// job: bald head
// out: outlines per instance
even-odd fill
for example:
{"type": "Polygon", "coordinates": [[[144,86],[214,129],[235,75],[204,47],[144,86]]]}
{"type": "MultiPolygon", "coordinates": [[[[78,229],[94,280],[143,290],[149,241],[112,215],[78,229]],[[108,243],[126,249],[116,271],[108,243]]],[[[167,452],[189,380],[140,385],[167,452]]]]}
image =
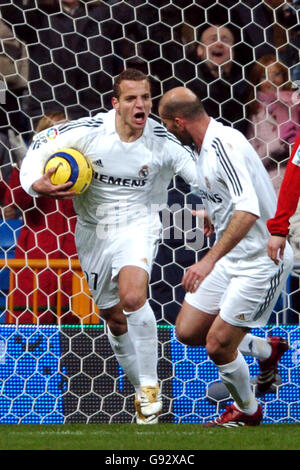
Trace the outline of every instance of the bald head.
{"type": "Polygon", "coordinates": [[[199,117],[205,113],[204,107],[199,99],[190,89],[183,87],[177,87],[170,90],[164,94],[160,101],[159,106],[159,114],[162,119],[174,119],[178,117],[191,120],[195,119],[199,117]]]}

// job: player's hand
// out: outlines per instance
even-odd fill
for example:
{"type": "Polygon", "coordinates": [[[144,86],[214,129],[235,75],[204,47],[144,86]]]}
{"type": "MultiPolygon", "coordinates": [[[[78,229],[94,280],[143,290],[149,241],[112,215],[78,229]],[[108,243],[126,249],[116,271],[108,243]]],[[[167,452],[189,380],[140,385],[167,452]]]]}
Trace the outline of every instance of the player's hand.
{"type": "Polygon", "coordinates": [[[186,272],[183,277],[182,282],[184,289],[188,292],[194,293],[198,288],[204,279],[208,276],[215,266],[215,262],[213,261],[207,255],[197,263],[191,266],[186,272]]]}
{"type": "Polygon", "coordinates": [[[33,183],[32,189],[39,194],[39,195],[57,199],[70,199],[77,195],[75,191],[67,191],[72,185],[72,181],[61,185],[53,185],[50,178],[52,174],[56,172],[56,167],[54,167],[49,169],[47,173],[46,173],[40,178],[33,183]]]}
{"type": "Polygon", "coordinates": [[[269,257],[273,260],[275,264],[279,264],[279,259],[283,259],[284,252],[286,243],[286,237],[277,236],[273,235],[274,236],[270,236],[267,249],[268,249],[268,253],[269,257]]]}
{"type": "Polygon", "coordinates": [[[192,210],[191,212],[193,216],[195,216],[203,219],[203,232],[205,236],[209,238],[214,232],[214,226],[212,223],[205,210],[192,210]]]}

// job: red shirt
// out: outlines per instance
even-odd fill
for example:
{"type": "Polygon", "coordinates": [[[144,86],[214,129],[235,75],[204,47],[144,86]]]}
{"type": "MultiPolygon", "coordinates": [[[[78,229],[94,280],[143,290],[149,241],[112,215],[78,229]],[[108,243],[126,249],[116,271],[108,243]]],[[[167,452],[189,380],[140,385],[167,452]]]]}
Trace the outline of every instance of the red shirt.
{"type": "MultiPolygon", "coordinates": [[[[34,199],[24,191],[20,184],[19,175],[19,170],[15,168],[12,172],[9,184],[9,189],[5,192],[6,205],[15,204],[22,212],[24,224],[21,228],[15,252],[15,258],[37,258],[52,259],[73,257],[78,258],[74,238],[74,233],[76,222],[76,217],[71,200],[57,200],[42,196],[34,199]]],[[[79,319],[69,312],[70,304],[69,300],[72,294],[72,274],[69,270],[59,277],[52,269],[43,269],[38,274],[38,284],[39,288],[38,295],[39,317],[40,323],[51,324],[57,321],[56,315],[51,310],[56,304],[56,293],[61,289],[62,297],[62,308],[67,311],[62,318],[62,323],[78,323],[79,319]]],[[[33,287],[33,271],[27,267],[16,271],[15,279],[13,322],[18,317],[19,323],[32,323],[33,287]]]]}
{"type": "Polygon", "coordinates": [[[288,163],[280,189],[276,212],[274,218],[268,220],[267,225],[269,232],[273,235],[287,236],[289,233],[289,219],[295,212],[297,208],[300,195],[300,134],[299,134],[293,146],[292,152],[288,163]]]}

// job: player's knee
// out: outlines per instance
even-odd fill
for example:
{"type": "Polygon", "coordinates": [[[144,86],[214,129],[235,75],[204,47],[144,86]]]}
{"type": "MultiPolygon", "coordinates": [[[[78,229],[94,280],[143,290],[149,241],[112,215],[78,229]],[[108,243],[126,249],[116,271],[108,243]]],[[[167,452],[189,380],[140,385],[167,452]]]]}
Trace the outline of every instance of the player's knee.
{"type": "Polygon", "coordinates": [[[205,343],[205,341],[203,345],[203,340],[198,332],[193,331],[181,322],[179,321],[180,322],[176,322],[176,335],[178,340],[183,344],[191,346],[203,346],[205,343]]]}
{"type": "Polygon", "coordinates": [[[195,336],[190,334],[186,332],[175,330],[177,331],[176,336],[177,334],[177,339],[183,344],[190,346],[199,346],[199,340],[195,336]]]}
{"type": "Polygon", "coordinates": [[[208,355],[212,361],[218,364],[218,363],[222,362],[224,354],[226,353],[226,346],[219,341],[215,336],[208,336],[207,339],[205,347],[206,345],[206,350],[208,355]]]}
{"type": "Polygon", "coordinates": [[[123,309],[127,312],[133,312],[139,309],[146,303],[146,299],[144,295],[139,293],[133,292],[128,292],[123,295],[121,299],[120,299],[123,306],[123,309]]]}
{"type": "Polygon", "coordinates": [[[101,312],[102,314],[101,315],[106,322],[112,334],[116,336],[119,336],[126,333],[127,331],[127,320],[124,314],[120,311],[121,312],[101,312]]]}

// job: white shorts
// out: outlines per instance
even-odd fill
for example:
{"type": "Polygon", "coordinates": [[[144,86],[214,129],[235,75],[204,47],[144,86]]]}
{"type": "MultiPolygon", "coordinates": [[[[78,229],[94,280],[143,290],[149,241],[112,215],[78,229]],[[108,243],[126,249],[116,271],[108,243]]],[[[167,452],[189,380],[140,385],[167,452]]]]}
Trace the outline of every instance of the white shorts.
{"type": "Polygon", "coordinates": [[[128,224],[123,229],[119,229],[105,238],[99,236],[99,232],[97,232],[97,226],[89,224],[83,225],[77,221],[75,237],[78,255],[82,269],[85,275],[95,302],[99,309],[104,309],[109,308],[119,303],[118,284],[118,274],[122,267],[127,266],[136,266],[145,270],[148,274],[150,279],[152,264],[156,253],[161,232],[161,224],[158,215],[156,220],[152,219],[151,224],[147,224],[145,220],[128,224]]]}
{"type": "Polygon", "coordinates": [[[185,298],[186,302],[197,309],[208,314],[216,315],[219,313],[223,320],[234,326],[252,328],[265,326],[269,318],[281,292],[285,287],[287,278],[293,267],[293,254],[290,245],[287,244],[283,261],[277,266],[267,255],[247,260],[230,261],[226,256],[219,261],[211,273],[201,284],[195,293],[186,293],[185,298]]]}

